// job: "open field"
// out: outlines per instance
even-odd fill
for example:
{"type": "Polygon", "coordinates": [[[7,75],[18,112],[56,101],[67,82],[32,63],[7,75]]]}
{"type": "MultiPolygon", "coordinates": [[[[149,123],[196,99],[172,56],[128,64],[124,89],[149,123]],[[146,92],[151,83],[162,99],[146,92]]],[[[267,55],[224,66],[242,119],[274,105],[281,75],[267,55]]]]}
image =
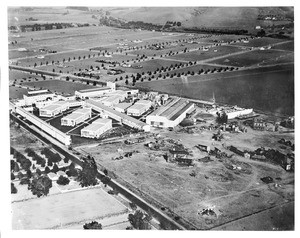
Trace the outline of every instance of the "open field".
{"type": "Polygon", "coordinates": [[[99,188],[94,188],[61,194],[25,201],[21,203],[12,203],[13,215],[13,229],[51,229],[66,225],[98,219],[127,212],[127,208],[117,201],[110,195],[99,188]]]}
{"type": "Polygon", "coordinates": [[[247,70],[205,75],[189,76],[187,82],[183,82],[182,78],[176,78],[149,82],[137,83],[137,87],[146,88],[146,89],[184,96],[190,98],[205,100],[211,100],[214,92],[217,103],[224,103],[232,105],[238,105],[244,107],[248,107],[269,112],[294,115],[294,76],[293,65],[289,66],[280,66],[247,70]]]}
{"type": "Polygon", "coordinates": [[[207,51],[205,51],[199,50],[183,54],[180,54],[173,56],[168,57],[171,59],[185,60],[188,61],[196,61],[208,59],[213,57],[217,57],[223,55],[234,53],[242,50],[236,47],[228,46],[221,46],[217,47],[211,48],[207,51]],[[214,52],[214,50],[217,50],[217,52],[214,52]]]}
{"type": "Polygon", "coordinates": [[[118,67],[117,68],[121,69],[129,73],[138,73],[150,71],[155,71],[158,67],[159,69],[162,67],[168,67],[175,64],[178,64],[178,61],[168,60],[159,59],[156,59],[152,60],[139,63],[132,64],[132,66],[140,65],[143,66],[143,67],[139,69],[129,68],[125,68],[120,66],[118,67]]]}
{"type": "Polygon", "coordinates": [[[227,57],[215,60],[209,61],[210,63],[223,64],[233,66],[243,67],[244,66],[251,66],[256,64],[263,63],[266,61],[275,61],[281,57],[290,53],[291,52],[286,52],[270,50],[264,50],[263,53],[260,51],[251,51],[246,53],[233,56],[229,56],[227,57]]]}
{"type": "Polygon", "coordinates": [[[277,45],[271,48],[276,49],[290,51],[294,51],[294,47],[295,43],[294,41],[290,41],[290,42],[278,45],[277,45]]]}
{"type": "Polygon", "coordinates": [[[26,89],[22,88],[13,86],[9,86],[9,98],[14,99],[23,99],[23,95],[27,93],[29,91],[26,89]]]}
{"type": "Polygon", "coordinates": [[[246,43],[240,42],[236,43],[236,45],[252,47],[259,47],[271,45],[277,43],[287,41],[284,39],[279,39],[267,37],[262,37],[264,38],[253,39],[248,42],[250,43],[246,43]]]}
{"type": "MultiPolygon", "coordinates": [[[[193,167],[180,166],[174,163],[168,163],[161,157],[167,151],[157,150],[150,150],[144,146],[145,142],[128,145],[121,143],[88,148],[89,153],[95,158],[97,162],[116,174],[119,182],[157,206],[174,212],[183,219],[186,219],[200,229],[209,229],[222,224],[273,206],[289,200],[293,200],[294,186],[288,182],[293,180],[293,173],[288,173],[279,166],[261,162],[253,161],[235,155],[231,158],[219,160],[211,156],[212,161],[206,163],[195,161],[208,155],[193,147],[199,143],[216,147],[227,153],[233,154],[221,147],[223,143],[253,150],[261,146],[277,149],[280,145],[277,141],[282,138],[283,134],[268,132],[260,132],[249,129],[248,133],[232,134],[227,134],[225,141],[211,143],[212,131],[203,130],[193,135],[176,131],[175,133],[161,130],[156,130],[161,136],[159,141],[169,138],[177,140],[190,150],[195,163],[193,167]],[[274,189],[274,184],[266,185],[261,182],[260,178],[265,176],[280,177],[282,188],[274,189]],[[119,156],[117,149],[121,149],[125,152],[135,150],[139,152],[131,157],[120,160],[110,159],[119,156]],[[217,213],[217,217],[206,217],[199,214],[200,210],[211,207],[217,213]],[[239,172],[229,169],[231,164],[241,166],[242,170],[239,172]],[[196,173],[195,177],[189,176],[192,171],[196,173]]],[[[285,138],[293,141],[293,134],[285,134],[285,138]]],[[[148,139],[147,142],[156,140],[148,139]]]]}
{"type": "Polygon", "coordinates": [[[23,85],[27,85],[26,86],[39,88],[48,89],[51,91],[56,92],[67,94],[75,94],[73,93],[77,90],[80,90],[94,88],[96,87],[88,85],[81,83],[76,83],[59,80],[43,80],[45,81],[27,82],[23,83],[23,85]]]}

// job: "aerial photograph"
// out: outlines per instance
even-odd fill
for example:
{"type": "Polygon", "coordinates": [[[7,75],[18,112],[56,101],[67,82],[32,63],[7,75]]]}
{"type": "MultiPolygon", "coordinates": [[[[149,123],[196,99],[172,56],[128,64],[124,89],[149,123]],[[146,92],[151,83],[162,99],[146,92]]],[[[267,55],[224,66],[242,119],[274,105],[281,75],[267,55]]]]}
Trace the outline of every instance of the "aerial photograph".
{"type": "Polygon", "coordinates": [[[9,114],[10,178],[6,182],[10,184],[11,230],[142,230],[295,231],[295,176],[294,171],[295,149],[294,6],[190,6],[158,7],[104,6],[52,6],[50,1],[48,6],[7,6],[8,57],[9,95],[9,114]]]}

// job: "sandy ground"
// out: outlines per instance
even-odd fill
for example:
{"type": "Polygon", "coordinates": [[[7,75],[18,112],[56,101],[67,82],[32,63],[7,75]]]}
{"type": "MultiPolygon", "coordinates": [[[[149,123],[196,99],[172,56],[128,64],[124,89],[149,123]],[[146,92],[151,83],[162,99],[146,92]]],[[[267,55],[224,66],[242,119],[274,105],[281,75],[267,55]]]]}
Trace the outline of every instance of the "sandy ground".
{"type": "MultiPolygon", "coordinates": [[[[221,144],[233,145],[241,149],[249,149],[253,150],[261,146],[268,148],[280,149],[277,141],[282,138],[294,141],[294,135],[271,132],[265,132],[255,131],[248,128],[248,133],[226,133],[226,139],[220,142],[216,142],[211,139],[213,131],[201,130],[193,134],[163,130],[156,130],[152,132],[160,133],[162,139],[170,138],[178,140],[192,152],[196,164],[192,167],[183,167],[173,163],[167,163],[162,156],[166,151],[153,151],[143,145],[149,141],[154,141],[153,137],[145,142],[127,146],[123,143],[86,148],[86,150],[93,155],[98,163],[116,174],[119,182],[128,186],[132,190],[156,205],[163,206],[187,220],[200,229],[210,229],[271,207],[294,199],[294,174],[287,172],[278,165],[251,160],[235,155],[231,158],[219,160],[211,155],[212,161],[205,163],[196,160],[208,155],[193,147],[197,144],[203,144],[218,148],[230,155],[232,152],[223,148],[221,144]],[[274,188],[274,184],[266,185],[259,179],[266,176],[276,178],[280,177],[282,179],[275,182],[282,186],[274,188]],[[112,160],[120,155],[118,148],[126,152],[135,150],[139,152],[130,157],[119,160],[112,160]],[[213,208],[217,215],[216,217],[204,217],[200,213],[204,208],[213,208]],[[240,166],[243,170],[239,171],[229,169],[230,165],[240,166]],[[189,176],[193,172],[197,173],[195,177],[189,176]]],[[[254,225],[248,229],[264,229],[254,225]]],[[[285,226],[277,229],[286,229],[290,227],[285,226]]],[[[264,219],[263,215],[260,219],[264,219]]]]}

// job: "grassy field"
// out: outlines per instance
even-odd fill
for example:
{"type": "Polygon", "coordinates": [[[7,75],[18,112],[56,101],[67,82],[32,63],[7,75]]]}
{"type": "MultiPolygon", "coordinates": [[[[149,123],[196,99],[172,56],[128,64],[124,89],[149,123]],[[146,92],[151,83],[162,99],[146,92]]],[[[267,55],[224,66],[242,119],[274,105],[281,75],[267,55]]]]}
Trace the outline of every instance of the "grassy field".
{"type": "Polygon", "coordinates": [[[279,39],[267,37],[262,37],[264,38],[253,39],[248,42],[250,43],[246,43],[240,42],[236,43],[236,45],[252,47],[257,47],[268,46],[268,45],[281,42],[286,41],[285,39],[279,39]]]}
{"type": "Polygon", "coordinates": [[[46,81],[28,82],[23,83],[23,85],[27,85],[27,86],[39,88],[41,87],[44,89],[49,89],[50,91],[69,94],[75,94],[73,93],[77,90],[80,90],[94,88],[94,86],[92,86],[80,83],[76,83],[59,80],[44,80],[46,81]]]}
{"type": "Polygon", "coordinates": [[[290,41],[290,42],[274,46],[275,47],[271,47],[274,49],[285,50],[290,51],[294,51],[294,47],[295,43],[294,41],[290,41]]]}
{"type": "Polygon", "coordinates": [[[272,50],[266,50],[262,51],[254,51],[246,52],[246,53],[233,56],[231,56],[219,59],[210,61],[210,63],[222,64],[226,65],[242,67],[245,66],[249,66],[261,63],[263,63],[266,61],[273,61],[280,58],[280,57],[288,54],[289,52],[276,51],[272,50]]]}
{"type": "Polygon", "coordinates": [[[9,86],[9,98],[14,99],[23,99],[23,95],[27,93],[29,91],[26,89],[22,88],[13,86],[9,86]]]}
{"type": "Polygon", "coordinates": [[[139,63],[133,64],[132,64],[133,66],[137,65],[141,65],[144,67],[140,69],[129,68],[117,67],[118,68],[122,69],[127,72],[130,73],[138,73],[150,71],[155,71],[158,67],[159,69],[162,67],[168,67],[173,64],[178,64],[178,61],[166,60],[159,59],[156,59],[152,60],[139,63]]]}
{"type": "Polygon", "coordinates": [[[229,46],[220,46],[218,47],[210,48],[209,51],[205,51],[199,50],[183,54],[179,54],[174,56],[170,56],[169,58],[174,59],[190,61],[203,60],[228,54],[236,52],[241,51],[241,49],[235,47],[229,46]],[[214,50],[217,50],[217,52],[214,52],[214,50]]]}
{"type": "Polygon", "coordinates": [[[22,229],[44,229],[55,228],[66,225],[103,218],[105,217],[128,212],[127,211],[126,207],[119,203],[116,199],[99,188],[89,189],[72,192],[25,201],[21,203],[12,203],[13,219],[12,223],[13,229],[19,230],[22,229]]]}
{"type": "Polygon", "coordinates": [[[242,106],[270,112],[292,115],[294,115],[294,78],[293,65],[291,66],[280,66],[272,67],[222,73],[205,75],[189,76],[187,82],[177,78],[140,83],[137,83],[137,86],[151,90],[174,94],[196,99],[211,100],[213,93],[215,94],[216,102],[242,106]]]}

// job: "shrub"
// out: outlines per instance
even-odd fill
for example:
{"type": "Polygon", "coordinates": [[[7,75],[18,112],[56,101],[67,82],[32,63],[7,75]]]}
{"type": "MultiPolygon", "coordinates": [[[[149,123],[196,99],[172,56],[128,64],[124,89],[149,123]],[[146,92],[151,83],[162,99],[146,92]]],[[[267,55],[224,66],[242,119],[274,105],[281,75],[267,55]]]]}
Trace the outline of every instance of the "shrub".
{"type": "Polygon", "coordinates": [[[85,223],[83,226],[84,229],[97,229],[102,230],[102,226],[101,223],[95,222],[97,221],[93,221],[89,223],[85,223]]]}
{"type": "Polygon", "coordinates": [[[28,189],[32,191],[33,195],[37,195],[37,197],[46,196],[49,192],[49,191],[52,186],[52,181],[47,176],[43,175],[38,177],[37,177],[33,179],[31,183],[28,185],[28,189]]]}
{"type": "Polygon", "coordinates": [[[57,184],[61,185],[65,185],[69,184],[70,180],[68,178],[61,175],[58,179],[57,182],[57,184]]]}
{"type": "Polygon", "coordinates": [[[11,180],[14,180],[15,178],[14,172],[13,174],[11,171],[11,180]]]}
{"type": "Polygon", "coordinates": [[[17,189],[14,185],[14,183],[11,183],[11,194],[16,194],[17,193],[17,189]]]}
{"type": "Polygon", "coordinates": [[[27,177],[23,177],[20,181],[20,185],[29,184],[30,184],[30,179],[27,177]]]}

